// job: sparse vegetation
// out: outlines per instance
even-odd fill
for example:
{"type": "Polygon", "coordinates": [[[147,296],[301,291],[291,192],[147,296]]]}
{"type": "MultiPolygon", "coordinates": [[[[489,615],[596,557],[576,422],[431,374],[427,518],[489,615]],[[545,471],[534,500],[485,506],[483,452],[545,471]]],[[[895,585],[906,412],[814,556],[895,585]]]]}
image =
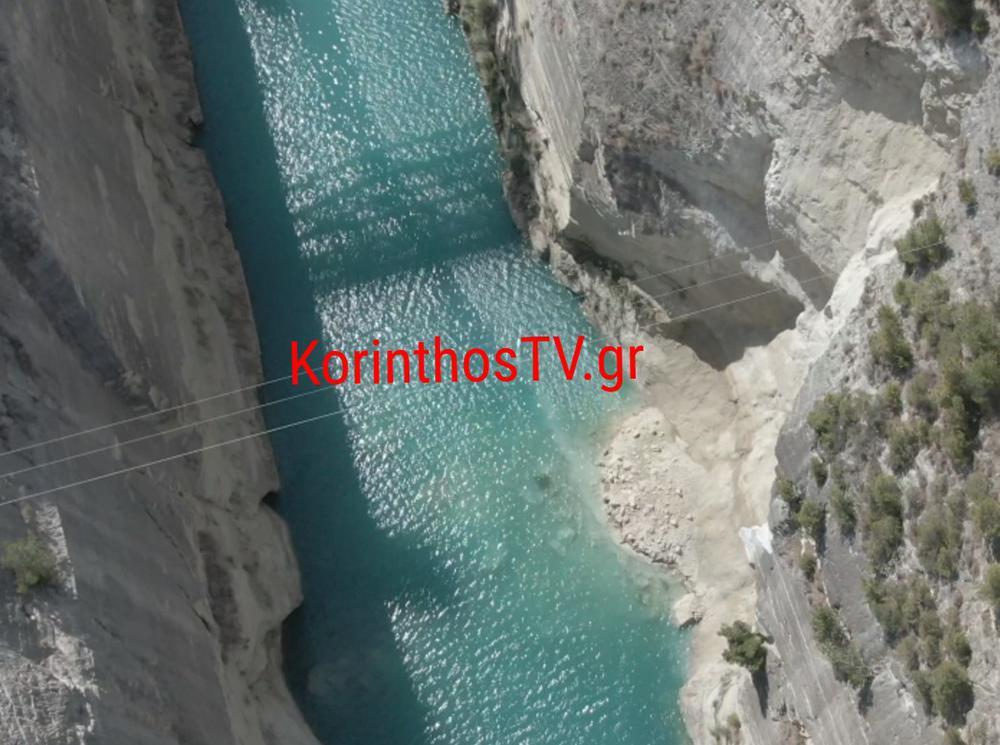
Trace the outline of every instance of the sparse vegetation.
{"type": "Polygon", "coordinates": [[[930,0],[931,7],[937,20],[946,31],[953,32],[970,30],[973,20],[975,7],[974,0],[930,0]]]}
{"type": "Polygon", "coordinates": [[[990,28],[989,20],[987,14],[981,9],[976,9],[973,14],[970,26],[971,31],[981,40],[989,34],[990,28]]]}
{"type": "Polygon", "coordinates": [[[976,188],[971,179],[965,178],[958,181],[958,193],[960,201],[965,205],[967,212],[974,213],[978,205],[978,200],[976,188]]]}
{"type": "Polygon", "coordinates": [[[852,430],[860,422],[859,408],[855,399],[849,393],[827,394],[813,409],[808,416],[807,421],[816,434],[820,450],[830,459],[838,455],[844,450],[852,430]]]}
{"type": "Polygon", "coordinates": [[[905,374],[912,368],[914,359],[912,350],[906,339],[900,317],[893,309],[887,306],[882,306],[878,313],[879,328],[870,340],[870,348],[875,361],[893,373],[899,375],[905,374]]]}
{"type": "Polygon", "coordinates": [[[854,503],[843,484],[835,483],[831,493],[830,502],[832,513],[839,524],[843,533],[847,536],[852,536],[856,530],[857,522],[857,515],[854,503]]]}
{"type": "Polygon", "coordinates": [[[814,633],[821,648],[832,664],[836,679],[847,683],[856,689],[862,689],[871,682],[872,672],[856,645],[850,640],[843,627],[838,612],[827,606],[820,606],[814,610],[812,624],[814,633]]]}
{"type": "Polygon", "coordinates": [[[942,264],[948,258],[948,249],[945,241],[946,233],[943,225],[937,216],[932,212],[924,218],[915,223],[904,236],[896,242],[897,254],[909,273],[926,271],[942,264]]]}
{"type": "Polygon", "coordinates": [[[816,501],[808,500],[802,504],[797,516],[797,519],[804,532],[817,542],[821,542],[825,529],[826,508],[816,501]]]}
{"type": "Polygon", "coordinates": [[[921,449],[925,445],[927,437],[926,424],[920,421],[912,423],[898,423],[889,430],[889,465],[895,473],[904,473],[910,469],[921,449]]]}
{"type": "Polygon", "coordinates": [[[58,574],[56,557],[36,536],[30,535],[22,539],[7,544],[0,562],[0,567],[14,572],[17,591],[22,594],[26,593],[33,587],[52,584],[56,581],[58,574]]]}
{"type": "Polygon", "coordinates": [[[812,552],[807,552],[802,554],[799,561],[799,566],[805,577],[810,583],[814,580],[817,567],[817,558],[812,552]]]}
{"type": "Polygon", "coordinates": [[[1000,177],[1000,148],[992,147],[986,154],[984,163],[987,171],[989,174],[995,177],[1000,177]]]}
{"type": "Polygon", "coordinates": [[[814,480],[819,488],[822,488],[826,483],[829,475],[827,466],[823,460],[817,457],[813,457],[811,463],[811,470],[814,480]]]}
{"type": "Polygon", "coordinates": [[[960,665],[949,660],[940,664],[931,674],[931,695],[935,710],[950,724],[964,724],[965,716],[974,704],[974,692],[966,670],[960,665]]]}
{"type": "Polygon", "coordinates": [[[741,666],[753,673],[763,673],[766,668],[766,662],[767,650],[766,645],[767,639],[764,635],[752,630],[749,625],[742,621],[737,621],[728,625],[723,625],[719,633],[727,640],[728,646],[722,656],[727,662],[741,666]]]}
{"type": "Polygon", "coordinates": [[[870,483],[867,490],[867,526],[865,531],[869,556],[873,569],[878,572],[885,570],[895,557],[903,539],[903,505],[900,487],[892,476],[885,474],[879,474],[870,483]]]}
{"type": "Polygon", "coordinates": [[[992,564],[987,567],[981,592],[984,599],[992,605],[995,613],[1000,614],[1000,564],[992,564]]]}

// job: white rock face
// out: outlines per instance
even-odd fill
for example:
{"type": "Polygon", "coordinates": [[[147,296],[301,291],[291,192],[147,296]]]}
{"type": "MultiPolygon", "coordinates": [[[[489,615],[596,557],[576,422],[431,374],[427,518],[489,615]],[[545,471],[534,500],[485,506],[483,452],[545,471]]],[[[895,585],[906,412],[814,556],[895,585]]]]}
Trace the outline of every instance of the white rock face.
{"type": "MultiPolygon", "coordinates": [[[[174,2],[6,2],[0,36],[0,296],[0,453],[260,381],[257,341],[239,260],[225,226],[223,206],[202,153],[190,145],[193,125],[201,121],[189,56],[174,2]]],[[[280,666],[280,625],[301,599],[297,571],[286,528],[261,500],[279,484],[267,441],[249,441],[0,509],[0,543],[34,532],[52,549],[60,564],[60,583],[19,597],[7,572],[0,580],[0,742],[32,745],[100,743],[219,745],[308,745],[314,742],[285,687],[280,666]]],[[[201,428],[67,462],[0,482],[0,501],[154,460],[264,428],[260,416],[240,416],[201,428]]],[[[256,404],[250,391],[203,407],[0,458],[2,473],[256,404]]]]}
{"type": "Polygon", "coordinates": [[[780,431],[785,451],[811,442],[803,418],[817,397],[846,382],[860,380],[875,297],[888,296],[899,271],[892,244],[913,222],[913,200],[937,192],[935,207],[949,225],[951,246],[981,260],[951,262],[956,286],[983,288],[992,262],[988,237],[999,232],[996,185],[984,174],[984,153],[999,144],[1000,80],[994,70],[998,36],[942,38],[924,0],[691,2],[676,0],[464,0],[463,16],[510,169],[506,186],[515,218],[560,279],[584,295],[584,307],[600,330],[614,339],[647,345],[641,387],[652,408],[624,422],[605,459],[605,501],[611,523],[626,544],[679,573],[706,610],[694,632],[690,677],[681,701],[693,741],[710,744],[731,711],[740,715],[742,742],[847,744],[886,742],[938,743],[943,736],[937,724],[915,712],[912,697],[887,656],[873,688],[873,707],[862,717],[854,693],[836,681],[810,633],[810,606],[778,544],[766,540],[780,431]],[[746,674],[722,663],[718,626],[735,618],[758,622],[774,634],[766,710],[746,674]],[[980,194],[980,211],[971,221],[954,196],[958,174],[972,178],[980,194]],[[751,546],[751,569],[740,532],[751,546]]]}

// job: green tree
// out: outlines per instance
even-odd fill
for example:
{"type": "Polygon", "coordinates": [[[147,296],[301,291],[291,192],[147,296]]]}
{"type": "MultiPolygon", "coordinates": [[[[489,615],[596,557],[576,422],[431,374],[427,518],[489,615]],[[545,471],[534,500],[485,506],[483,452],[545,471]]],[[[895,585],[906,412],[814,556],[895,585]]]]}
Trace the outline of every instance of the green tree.
{"type": "Polygon", "coordinates": [[[950,661],[946,661],[938,665],[931,674],[932,696],[934,707],[949,724],[957,725],[964,724],[965,716],[974,704],[974,693],[972,685],[967,673],[961,665],[950,661]]]}
{"type": "Polygon", "coordinates": [[[896,242],[897,255],[909,273],[929,270],[942,264],[948,256],[948,248],[946,244],[946,233],[943,225],[932,211],[927,217],[915,223],[903,237],[896,242]]]}
{"type": "Polygon", "coordinates": [[[723,654],[724,660],[732,664],[740,665],[755,674],[764,673],[766,666],[767,650],[766,646],[767,638],[763,635],[752,630],[749,625],[742,621],[736,621],[728,625],[723,625],[719,633],[727,640],[728,645],[723,654]]]}
{"type": "Polygon", "coordinates": [[[825,530],[825,524],[826,510],[824,506],[817,502],[810,500],[806,500],[802,505],[798,513],[797,519],[799,524],[805,532],[817,542],[821,541],[825,530]]]}
{"type": "Polygon", "coordinates": [[[831,491],[830,502],[833,515],[839,524],[844,535],[849,536],[854,534],[857,523],[857,514],[854,503],[844,486],[836,482],[831,491]]]}
{"type": "Polygon", "coordinates": [[[878,315],[879,328],[870,340],[870,346],[873,357],[877,363],[887,368],[893,373],[899,375],[907,373],[912,367],[914,360],[913,353],[906,339],[902,324],[898,314],[891,307],[883,305],[879,308],[878,315]]]}
{"type": "Polygon", "coordinates": [[[33,587],[55,583],[58,575],[56,556],[32,534],[20,540],[14,541],[6,545],[0,564],[3,568],[14,572],[18,592],[23,594],[33,587]]]}
{"type": "Polygon", "coordinates": [[[802,553],[799,562],[799,566],[808,582],[812,582],[815,577],[815,575],[817,568],[817,558],[812,552],[802,553]]]}
{"type": "Polygon", "coordinates": [[[889,465],[895,473],[904,473],[911,468],[926,440],[926,433],[925,426],[922,422],[906,423],[899,422],[890,428],[889,435],[889,465]]]}
{"type": "Polygon", "coordinates": [[[1000,564],[993,564],[988,566],[985,573],[983,585],[981,589],[981,593],[984,599],[993,606],[995,612],[1000,614],[1000,564]]]}

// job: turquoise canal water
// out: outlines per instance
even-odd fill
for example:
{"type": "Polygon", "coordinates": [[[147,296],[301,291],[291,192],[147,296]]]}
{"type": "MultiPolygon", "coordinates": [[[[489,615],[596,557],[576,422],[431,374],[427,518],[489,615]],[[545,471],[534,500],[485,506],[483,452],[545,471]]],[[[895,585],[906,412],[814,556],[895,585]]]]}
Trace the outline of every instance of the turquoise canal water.
{"type": "MultiPolygon", "coordinates": [[[[276,505],[290,523],[302,570],[306,601],[286,629],[286,671],[295,695],[325,745],[656,745],[684,743],[676,702],[687,655],[684,637],[666,620],[670,590],[660,576],[618,550],[600,519],[595,462],[607,424],[629,404],[629,396],[601,393],[594,382],[565,382],[550,358],[538,383],[370,386],[330,391],[267,410],[271,427],[347,406],[349,413],[273,437],[284,489],[276,505]]],[[[494,135],[460,29],[434,0],[190,0],[184,4],[207,121],[202,137],[226,201],[230,224],[245,264],[269,379],[288,375],[290,341],[318,338],[331,347],[408,346],[439,334],[455,346],[503,347],[526,333],[590,333],[573,297],[527,256],[503,202],[494,135]]],[[[265,389],[271,400],[297,391],[282,383],[265,389]]]]}

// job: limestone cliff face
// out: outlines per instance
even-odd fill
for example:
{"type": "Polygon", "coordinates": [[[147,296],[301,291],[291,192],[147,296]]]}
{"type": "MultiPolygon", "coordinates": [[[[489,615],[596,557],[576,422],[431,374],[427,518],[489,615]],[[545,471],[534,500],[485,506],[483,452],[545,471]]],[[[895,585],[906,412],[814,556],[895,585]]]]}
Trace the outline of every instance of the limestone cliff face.
{"type": "MultiPolygon", "coordinates": [[[[796,540],[780,535],[781,513],[770,489],[775,470],[803,480],[808,476],[813,435],[804,418],[818,399],[838,386],[872,387],[868,341],[878,304],[887,301],[901,272],[892,244],[913,221],[912,202],[933,192],[954,256],[946,270],[962,297],[984,296],[996,261],[1000,188],[986,166],[987,153],[1000,144],[996,4],[979,3],[995,30],[984,37],[947,33],[924,0],[644,2],[640,0],[464,0],[462,17],[508,162],[507,190],[515,217],[560,278],[585,295],[585,306],[601,329],[620,338],[641,337],[652,347],[645,388],[667,421],[670,476],[713,504],[728,504],[733,517],[724,531],[710,514],[672,532],[670,515],[652,524],[610,497],[612,521],[635,548],[678,569],[706,613],[693,640],[692,677],[682,699],[694,742],[715,742],[725,728],[726,711],[739,713],[743,743],[939,743],[941,726],[922,711],[906,673],[886,644],[862,592],[868,566],[862,544],[831,536],[819,574],[827,599],[840,606],[849,630],[875,668],[870,699],[860,708],[856,692],[837,680],[812,633],[811,589],[798,569],[796,540]],[[714,610],[757,623],[774,638],[765,697],[734,669],[720,665],[714,610]],[[715,557],[732,557],[738,527],[742,533],[755,570],[741,583],[736,565],[726,575],[712,569],[715,557]],[[971,211],[957,199],[958,179],[967,177],[977,188],[980,208],[971,211]]],[[[969,721],[995,730],[995,636],[979,619],[981,606],[963,609],[975,653],[971,674],[981,694],[969,721]]],[[[643,510],[656,510],[656,483],[635,496],[643,510]]]]}
{"type": "MultiPolygon", "coordinates": [[[[189,53],[175,3],[83,0],[57,3],[12,0],[5,4],[0,39],[0,323],[0,452],[260,382],[259,350],[239,260],[225,226],[222,203],[202,153],[189,144],[200,118],[189,53]]],[[[60,743],[254,745],[312,743],[283,683],[279,657],[280,623],[300,600],[297,570],[285,527],[262,500],[279,485],[267,440],[253,440],[104,480],[87,481],[95,476],[259,430],[260,417],[247,415],[0,480],[0,500],[82,480],[81,486],[0,510],[0,539],[10,540],[31,532],[41,537],[60,559],[60,585],[18,597],[8,576],[0,582],[0,741],[25,745],[60,743]]],[[[0,472],[5,473],[255,404],[251,389],[244,394],[0,458],[0,472]]]]}

